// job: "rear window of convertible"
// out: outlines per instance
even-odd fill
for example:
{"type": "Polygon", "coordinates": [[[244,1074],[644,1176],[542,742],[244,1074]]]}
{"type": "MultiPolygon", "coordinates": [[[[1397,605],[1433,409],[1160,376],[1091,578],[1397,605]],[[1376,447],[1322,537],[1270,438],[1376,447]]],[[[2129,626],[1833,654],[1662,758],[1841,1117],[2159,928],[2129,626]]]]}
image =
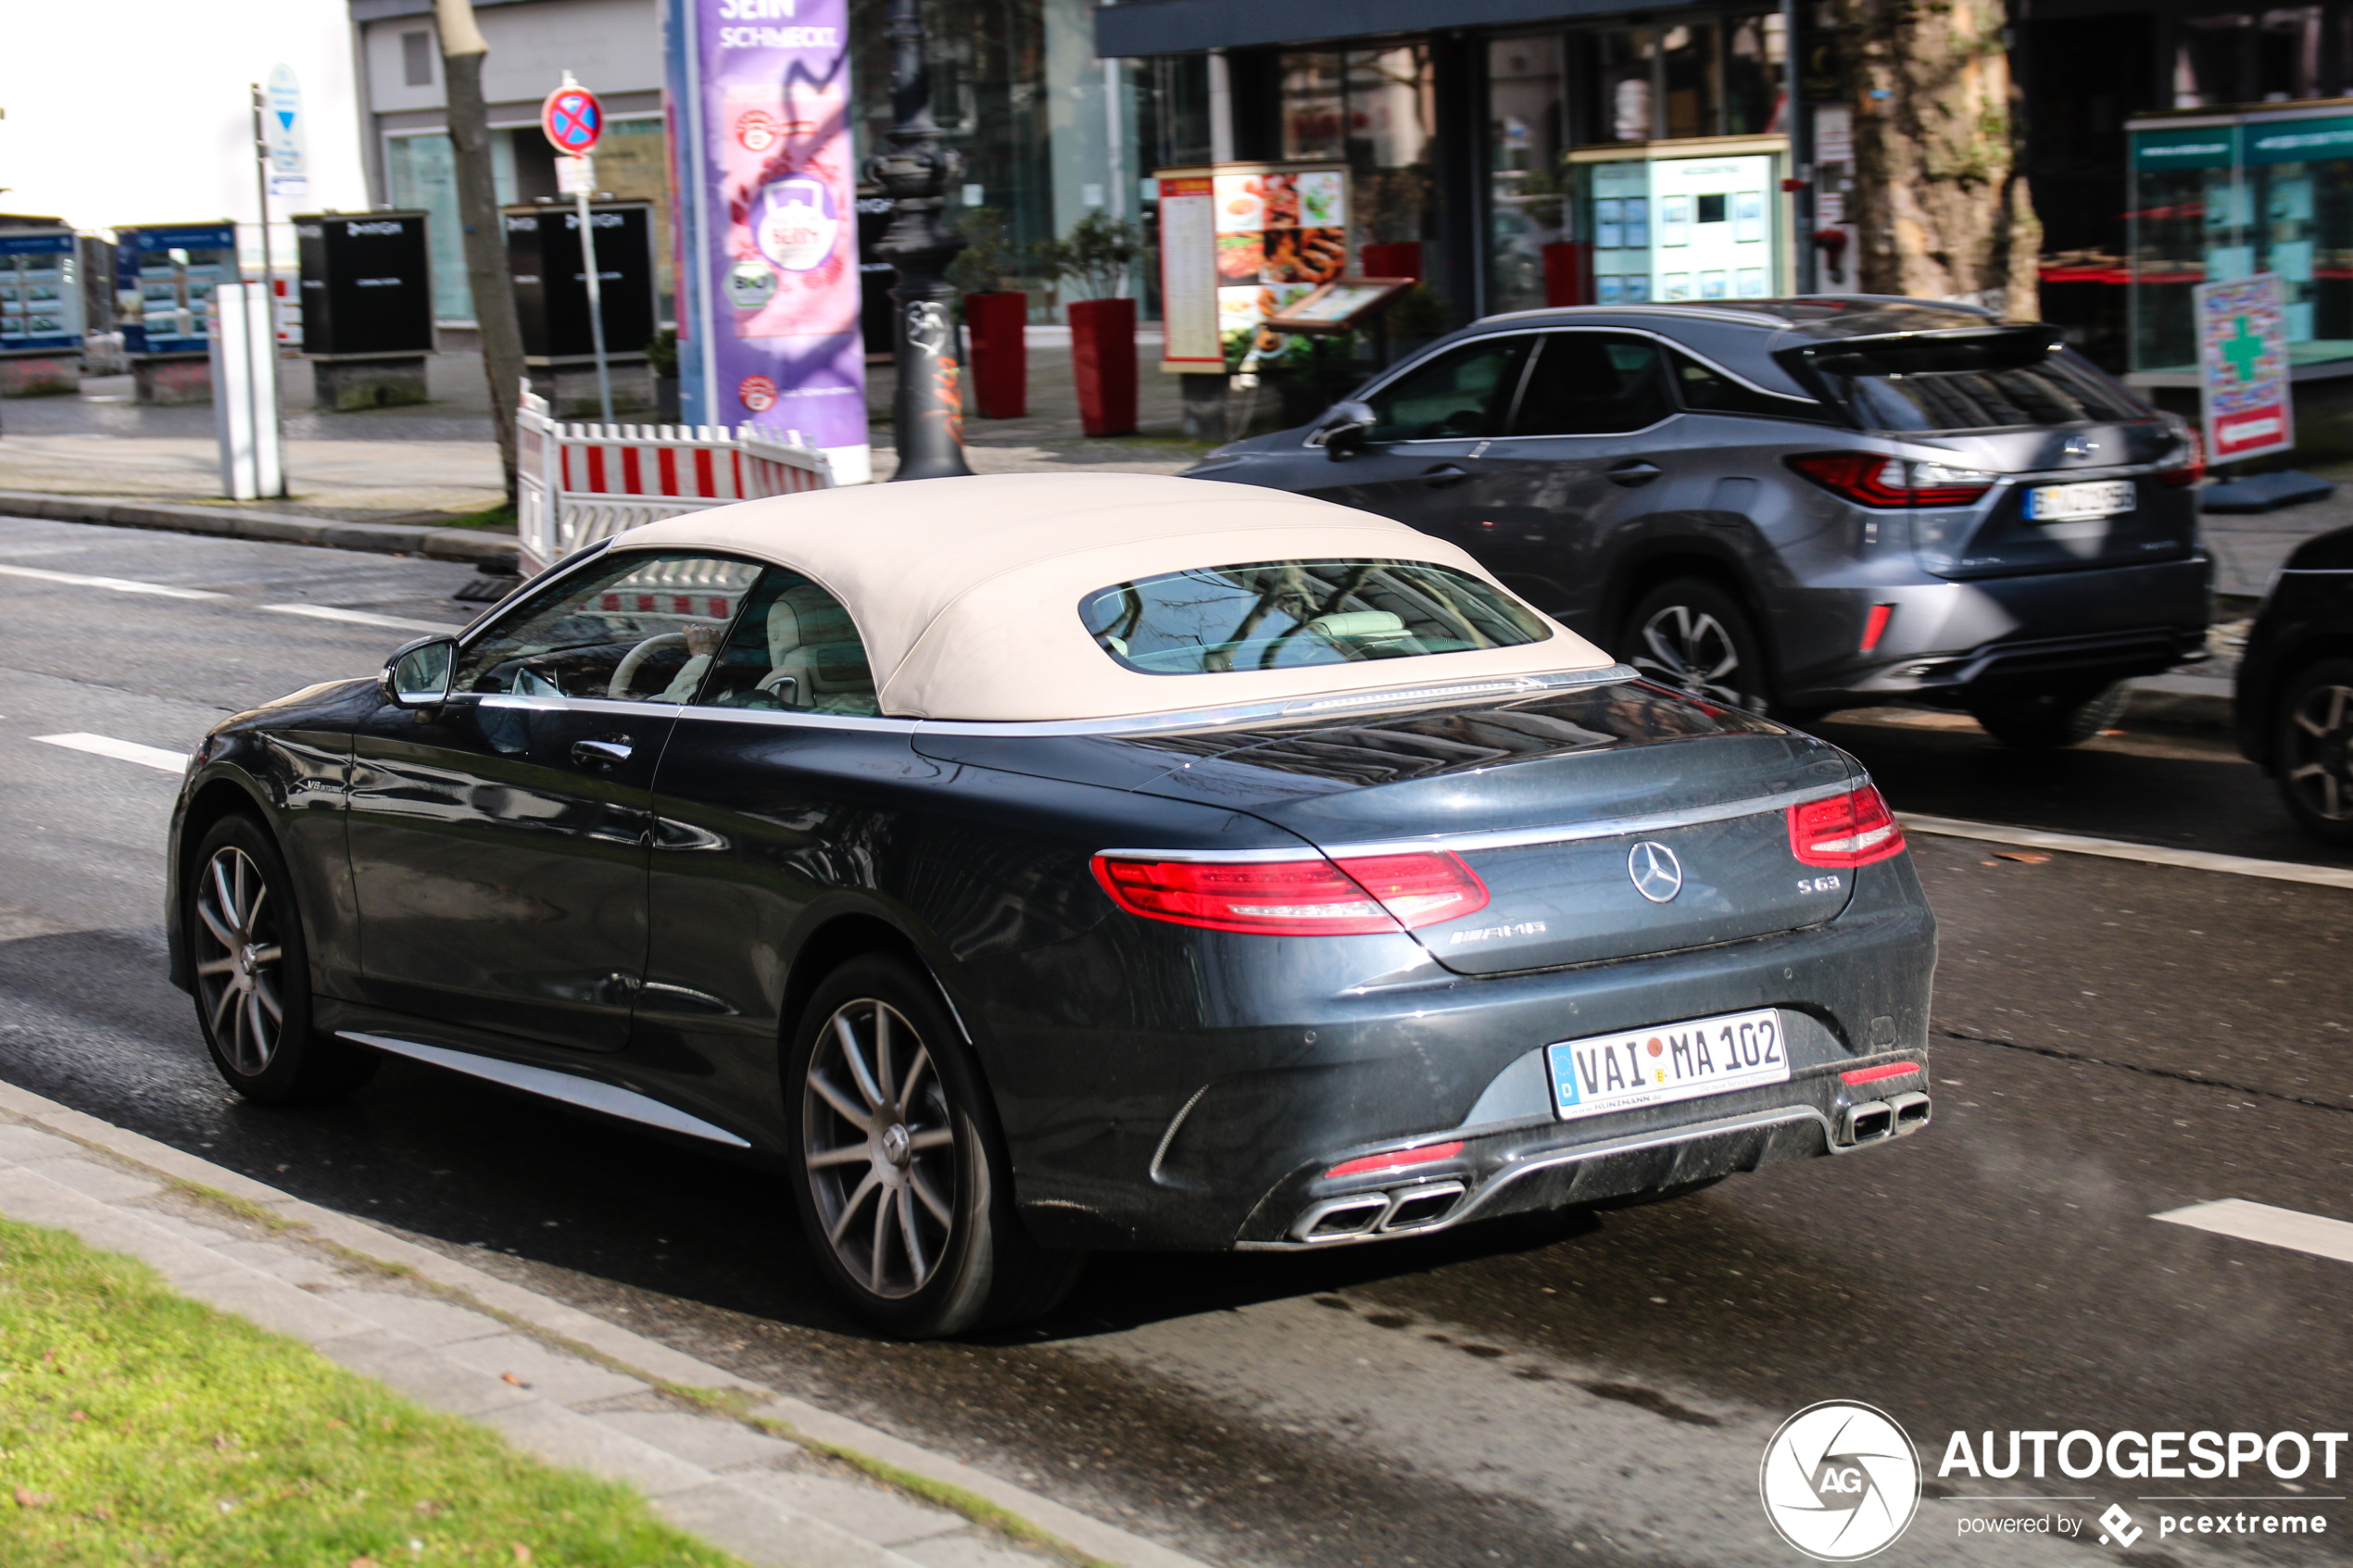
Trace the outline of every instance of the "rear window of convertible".
{"type": "Polygon", "coordinates": [[[1442,654],[1541,642],[1552,634],[1536,615],[1499,588],[1450,568],[1417,562],[1377,559],[1266,561],[1166,573],[1107,586],[1085,596],[1079,609],[1088,632],[1112,659],[1126,669],[1151,675],[1280,669],[1442,654]]]}

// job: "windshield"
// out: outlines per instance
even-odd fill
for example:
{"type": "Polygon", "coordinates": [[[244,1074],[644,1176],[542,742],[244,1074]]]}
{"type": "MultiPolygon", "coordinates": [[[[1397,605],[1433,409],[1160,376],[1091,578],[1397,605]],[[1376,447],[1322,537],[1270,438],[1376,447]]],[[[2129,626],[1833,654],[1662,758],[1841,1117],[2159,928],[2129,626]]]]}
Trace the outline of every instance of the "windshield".
{"type": "Polygon", "coordinates": [[[1790,352],[1857,428],[1873,431],[1953,433],[2125,421],[2151,418],[2151,411],[2071,349],[2047,327],[1957,336],[1863,340],[1790,352]]]}
{"type": "Polygon", "coordinates": [[[1491,583],[1446,567],[1396,560],[1285,560],[1174,572],[1112,585],[1085,596],[1079,610],[1090,636],[1122,667],[1148,674],[1178,674],[1294,668],[1517,646],[1544,641],[1552,633],[1533,612],[1491,583]]]}

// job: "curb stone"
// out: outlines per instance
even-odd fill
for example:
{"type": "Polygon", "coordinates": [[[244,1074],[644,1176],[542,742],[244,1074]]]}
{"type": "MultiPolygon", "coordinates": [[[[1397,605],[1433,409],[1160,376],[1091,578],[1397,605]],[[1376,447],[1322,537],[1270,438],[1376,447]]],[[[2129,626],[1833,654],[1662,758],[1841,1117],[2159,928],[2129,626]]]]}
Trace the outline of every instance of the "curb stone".
{"type": "Polygon", "coordinates": [[[484,1421],[527,1452],[635,1485],[666,1518],[756,1564],[795,1568],[1040,1568],[1054,1560],[1102,1568],[1206,1568],[1192,1558],[863,1424],[769,1388],[335,1210],[310,1204],[222,1166],[0,1082],[0,1210],[19,1220],[73,1230],[92,1245],[145,1258],[183,1293],[308,1342],[328,1357],[428,1405],[484,1421]],[[267,1240],[215,1229],[146,1205],[176,1193],[262,1228],[267,1240]],[[897,1471],[917,1485],[893,1487],[828,1473],[827,1458],[888,1481],[897,1471]],[[484,1370],[491,1362],[532,1372],[522,1385],[484,1370]],[[414,1282],[427,1294],[395,1294],[396,1282],[414,1282]]]}
{"type": "Polygon", "coordinates": [[[450,561],[511,560],[518,548],[516,534],[497,531],[335,521],[223,507],[189,506],[0,490],[0,511],[53,521],[183,532],[260,541],[300,544],[368,552],[419,555],[450,561]]]}

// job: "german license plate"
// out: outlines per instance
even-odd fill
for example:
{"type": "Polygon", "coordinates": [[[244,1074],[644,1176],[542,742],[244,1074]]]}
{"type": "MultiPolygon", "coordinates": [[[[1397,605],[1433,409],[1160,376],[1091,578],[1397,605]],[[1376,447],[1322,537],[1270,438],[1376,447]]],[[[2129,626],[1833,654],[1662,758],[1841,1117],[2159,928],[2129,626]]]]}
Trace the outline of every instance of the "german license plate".
{"type": "Polygon", "coordinates": [[[1790,1069],[1778,1011],[1770,1009],[1695,1020],[1552,1044],[1547,1048],[1558,1119],[1570,1120],[1711,1096],[1790,1079],[1790,1069]]]}
{"type": "Polygon", "coordinates": [[[2025,494],[2025,518],[2036,521],[2076,521],[2111,516],[2132,510],[2135,504],[2135,486],[2132,481],[2108,481],[2033,487],[2025,494]]]}

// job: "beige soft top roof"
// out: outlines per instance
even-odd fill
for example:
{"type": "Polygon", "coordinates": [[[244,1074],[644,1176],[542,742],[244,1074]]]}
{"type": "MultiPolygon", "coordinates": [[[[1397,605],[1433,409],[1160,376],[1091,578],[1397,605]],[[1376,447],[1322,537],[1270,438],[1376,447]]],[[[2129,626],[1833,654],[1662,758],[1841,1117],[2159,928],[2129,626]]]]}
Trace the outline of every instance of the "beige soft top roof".
{"type": "Polygon", "coordinates": [[[1102,587],[1159,573],[1292,558],[1395,558],[1444,565],[1494,582],[1465,551],[1393,521],[1334,504],[1261,487],[1158,476],[1014,474],[865,485],[769,498],[665,519],[622,533],[615,547],[709,548],[749,556],[802,571],[840,598],[863,640],[885,715],[948,720],[1043,721],[1123,717],[1395,686],[1607,667],[1612,661],[1579,635],[1547,620],[1554,635],[1541,643],[1409,659],[1275,670],[1153,676],[1124,669],[1095,643],[1079,618],[1081,598],[1102,587]]]}

